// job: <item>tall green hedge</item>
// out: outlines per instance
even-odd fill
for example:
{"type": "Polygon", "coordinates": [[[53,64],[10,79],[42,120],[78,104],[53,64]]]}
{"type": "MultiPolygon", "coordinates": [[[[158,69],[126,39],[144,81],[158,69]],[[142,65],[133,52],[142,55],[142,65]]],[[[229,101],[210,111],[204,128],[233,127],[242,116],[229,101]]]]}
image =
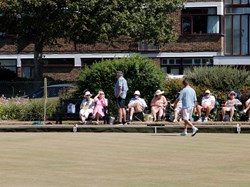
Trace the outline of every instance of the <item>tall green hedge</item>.
{"type": "Polygon", "coordinates": [[[98,90],[103,90],[109,99],[112,111],[116,110],[115,109],[115,102],[116,100],[114,96],[114,86],[117,80],[116,77],[116,71],[121,70],[124,74],[124,76],[128,83],[129,91],[128,90],[127,102],[132,97],[135,90],[139,90],[141,92],[141,96],[147,101],[148,105],[157,89],[163,89],[166,75],[162,71],[159,66],[157,66],[155,62],[150,59],[139,56],[133,56],[127,58],[108,60],[104,60],[95,64],[89,68],[85,68],[81,73],[78,83],[79,88],[79,92],[82,98],[85,91],[90,90],[93,94],[97,94],[98,90]]]}

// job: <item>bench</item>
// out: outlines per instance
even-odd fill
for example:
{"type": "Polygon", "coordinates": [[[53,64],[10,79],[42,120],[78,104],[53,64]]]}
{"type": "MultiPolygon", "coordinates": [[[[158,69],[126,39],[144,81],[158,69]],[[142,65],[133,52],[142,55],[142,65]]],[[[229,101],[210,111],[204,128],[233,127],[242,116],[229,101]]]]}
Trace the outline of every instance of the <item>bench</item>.
{"type": "Polygon", "coordinates": [[[62,99],[61,97],[60,102],[59,106],[56,109],[56,124],[62,124],[62,121],[65,120],[77,120],[81,119],[79,117],[80,105],[82,101],[82,99],[62,99]]]}

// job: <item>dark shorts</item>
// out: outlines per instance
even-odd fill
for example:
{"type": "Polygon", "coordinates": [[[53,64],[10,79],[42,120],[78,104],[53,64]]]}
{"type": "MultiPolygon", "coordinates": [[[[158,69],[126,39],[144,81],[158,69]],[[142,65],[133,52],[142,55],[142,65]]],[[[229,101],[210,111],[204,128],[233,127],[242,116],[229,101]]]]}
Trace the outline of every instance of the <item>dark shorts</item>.
{"type": "Polygon", "coordinates": [[[120,97],[118,98],[117,99],[117,104],[118,108],[125,108],[125,99],[124,99],[120,97]]]}

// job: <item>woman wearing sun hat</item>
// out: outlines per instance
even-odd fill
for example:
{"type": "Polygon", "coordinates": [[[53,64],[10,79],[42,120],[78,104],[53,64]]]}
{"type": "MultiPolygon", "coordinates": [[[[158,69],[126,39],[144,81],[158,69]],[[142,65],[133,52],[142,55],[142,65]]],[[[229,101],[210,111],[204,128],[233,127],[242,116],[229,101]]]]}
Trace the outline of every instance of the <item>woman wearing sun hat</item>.
{"type": "Polygon", "coordinates": [[[80,106],[80,117],[82,121],[82,123],[86,123],[86,120],[89,116],[89,114],[93,113],[94,105],[94,99],[90,97],[93,95],[88,91],[86,91],[84,97],[85,97],[82,102],[80,106]]]}
{"type": "Polygon", "coordinates": [[[97,126],[99,123],[99,119],[100,117],[104,117],[105,116],[104,111],[104,107],[108,106],[107,105],[107,100],[105,99],[105,95],[103,91],[99,91],[97,95],[96,95],[94,99],[95,105],[93,113],[93,117],[97,119],[97,126]]]}
{"type": "Polygon", "coordinates": [[[167,104],[167,99],[162,95],[164,92],[165,91],[157,90],[154,97],[151,101],[151,111],[153,115],[154,119],[154,121],[159,120],[161,120],[163,115],[164,109],[166,108],[167,104]],[[158,112],[158,116],[156,116],[157,114],[158,112]]]}
{"type": "Polygon", "coordinates": [[[222,118],[223,122],[225,119],[225,115],[227,111],[230,112],[230,121],[231,123],[234,113],[235,109],[235,105],[242,105],[242,103],[235,97],[237,97],[237,93],[233,91],[232,90],[229,94],[229,98],[225,103],[222,109],[222,118]]]}

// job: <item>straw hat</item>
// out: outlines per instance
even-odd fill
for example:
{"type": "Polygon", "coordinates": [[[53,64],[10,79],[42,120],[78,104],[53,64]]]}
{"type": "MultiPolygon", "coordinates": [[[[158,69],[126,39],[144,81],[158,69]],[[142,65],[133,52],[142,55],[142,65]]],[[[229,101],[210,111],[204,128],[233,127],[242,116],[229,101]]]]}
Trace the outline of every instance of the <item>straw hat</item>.
{"type": "Polygon", "coordinates": [[[87,97],[85,96],[90,96],[91,98],[92,94],[88,91],[86,91],[84,96],[87,97]]]}
{"type": "Polygon", "coordinates": [[[155,95],[162,95],[164,92],[165,91],[157,90],[155,93],[155,95]]]}

